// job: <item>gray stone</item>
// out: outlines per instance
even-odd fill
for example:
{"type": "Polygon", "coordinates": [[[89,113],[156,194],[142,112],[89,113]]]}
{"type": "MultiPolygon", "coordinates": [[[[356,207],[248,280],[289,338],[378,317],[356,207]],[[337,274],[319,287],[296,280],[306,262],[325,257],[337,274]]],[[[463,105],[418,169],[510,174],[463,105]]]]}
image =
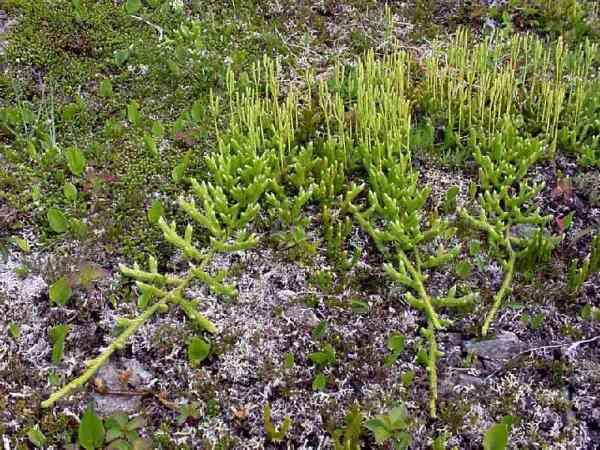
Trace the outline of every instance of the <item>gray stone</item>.
{"type": "Polygon", "coordinates": [[[299,305],[293,305],[288,308],[285,312],[285,316],[291,320],[296,324],[300,326],[310,327],[314,327],[318,325],[320,321],[315,314],[311,309],[305,308],[299,305]]]}
{"type": "Polygon", "coordinates": [[[152,374],[142,367],[138,361],[130,359],[123,358],[117,361],[110,361],[99,370],[96,377],[103,389],[109,393],[105,394],[98,392],[93,393],[94,408],[97,413],[102,416],[109,416],[118,412],[132,414],[140,411],[142,395],[128,395],[125,393],[135,393],[143,392],[144,387],[148,385],[152,379],[152,374]],[[126,394],[111,394],[111,392],[118,392],[126,394]]]}
{"type": "Polygon", "coordinates": [[[439,390],[440,394],[445,395],[450,393],[455,390],[474,388],[476,388],[485,384],[484,380],[478,377],[474,376],[464,373],[454,373],[446,378],[440,383],[439,390]]]}
{"type": "Polygon", "coordinates": [[[473,340],[467,341],[462,345],[466,351],[472,353],[481,358],[496,361],[506,361],[513,357],[525,349],[525,346],[513,332],[500,332],[495,338],[486,340],[473,340]]]}
{"type": "Polygon", "coordinates": [[[5,52],[5,48],[7,45],[7,41],[3,35],[8,32],[10,27],[16,23],[15,19],[8,16],[4,10],[0,10],[0,55],[3,55],[5,52]]]}

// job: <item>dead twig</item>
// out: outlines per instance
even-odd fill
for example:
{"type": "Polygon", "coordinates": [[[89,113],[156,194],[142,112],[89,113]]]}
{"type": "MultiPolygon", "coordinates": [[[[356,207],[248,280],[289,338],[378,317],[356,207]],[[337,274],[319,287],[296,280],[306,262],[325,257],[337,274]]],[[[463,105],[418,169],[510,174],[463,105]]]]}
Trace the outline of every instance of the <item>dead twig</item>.
{"type": "Polygon", "coordinates": [[[164,36],[164,32],[163,28],[155,24],[154,24],[143,18],[138,16],[132,15],[131,18],[135,19],[144,23],[148,25],[156,30],[158,34],[159,41],[162,41],[164,36]]]}

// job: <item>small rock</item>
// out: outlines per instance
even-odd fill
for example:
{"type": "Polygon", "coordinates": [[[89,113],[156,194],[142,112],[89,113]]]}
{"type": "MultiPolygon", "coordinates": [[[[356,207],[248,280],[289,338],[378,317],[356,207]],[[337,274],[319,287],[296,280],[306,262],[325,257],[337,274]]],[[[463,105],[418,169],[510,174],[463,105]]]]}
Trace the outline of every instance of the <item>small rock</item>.
{"type": "Polygon", "coordinates": [[[305,308],[299,305],[294,305],[285,310],[285,316],[294,322],[298,325],[308,327],[314,327],[321,323],[313,311],[307,308],[305,308]]]}
{"type": "Polygon", "coordinates": [[[276,296],[277,300],[284,302],[288,302],[295,298],[297,295],[294,291],[287,289],[284,289],[277,291],[276,296]]]}
{"type": "Polygon", "coordinates": [[[495,339],[483,340],[473,340],[467,341],[462,345],[466,351],[472,353],[481,358],[490,360],[501,361],[506,361],[525,349],[524,345],[514,333],[510,332],[499,332],[495,339]]]}
{"type": "MultiPolygon", "coordinates": [[[[151,381],[152,376],[138,361],[130,359],[122,358],[118,362],[110,361],[99,370],[96,376],[96,379],[103,389],[109,392],[138,392],[151,381]]],[[[119,412],[131,414],[139,411],[141,407],[141,395],[130,395],[102,394],[96,391],[93,395],[94,408],[97,413],[102,416],[109,416],[119,412]]]]}
{"type": "Polygon", "coordinates": [[[455,373],[444,379],[441,383],[440,382],[439,391],[441,395],[446,395],[457,389],[464,388],[476,388],[485,384],[484,380],[478,377],[463,373],[455,373]]]}
{"type": "Polygon", "coordinates": [[[529,239],[533,236],[537,229],[537,227],[533,225],[529,224],[518,224],[513,226],[511,231],[518,237],[525,239],[529,239]]]}

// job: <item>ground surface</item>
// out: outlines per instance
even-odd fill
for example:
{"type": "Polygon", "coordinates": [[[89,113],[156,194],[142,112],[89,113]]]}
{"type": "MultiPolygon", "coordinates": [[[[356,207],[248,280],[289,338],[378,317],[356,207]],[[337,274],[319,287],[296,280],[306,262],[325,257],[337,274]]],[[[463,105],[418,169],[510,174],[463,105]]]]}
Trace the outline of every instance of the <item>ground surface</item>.
{"type": "MultiPolygon", "coordinates": [[[[349,268],[329,257],[319,228],[323,220],[317,201],[305,207],[307,237],[300,243],[276,238],[283,225],[263,211],[255,230],[261,239],[253,249],[216,255],[205,269],[210,274],[227,269],[227,281],[236,283],[237,296],[229,299],[198,283],[185,289],[185,298],[200,299],[199,310],[215,324],[216,334],[201,334],[176,307],[147,321],[89,384],[47,410],[39,406],[52,392],[84,371],[84,361],[95,357],[118,335],[117,317],[136,317],[139,289],[119,273],[118,264],[144,263],[146,253],[156,255],[160,270],[183,275],[187,266],[181,252],[167,245],[147,212],[158,199],[166,216],[185,224],[176,200],[183,186],[171,172],[184,159],[186,172],[201,181],[212,175],[203,156],[216,151],[216,129],[227,130],[227,117],[210,112],[212,95],[228,98],[227,70],[244,79],[252,64],[265,55],[279,60],[281,89],[302,88],[304,71],[311,67],[317,79],[331,79],[335,64],[348,64],[371,48],[377,57],[402,48],[419,61],[430,53],[434,43],[447,42],[460,25],[472,29],[475,41],[494,31],[536,33],[553,46],[559,36],[570,45],[597,39],[598,12],[587,2],[561,1],[548,8],[542,1],[480,2],[424,1],[406,3],[369,1],[144,2],[143,8],[129,15],[121,1],[80,2],[7,0],[0,11],[0,327],[0,433],[5,449],[27,448],[35,443],[30,430],[41,430],[46,440],[38,447],[63,448],[78,441],[78,426],[86,406],[91,403],[100,417],[120,411],[147,419],[140,432],[156,448],[333,448],[332,434],[343,427],[345,415],[357,404],[366,421],[404,402],[413,449],[428,448],[441,436],[449,448],[481,448],[484,431],[507,415],[514,417],[509,448],[592,449],[600,442],[600,295],[600,273],[591,274],[575,294],[566,287],[571,262],[581,265],[600,226],[600,148],[586,158],[561,146],[555,157],[538,160],[528,171],[528,179],[546,182],[534,203],[553,218],[544,230],[558,238],[550,256],[531,270],[520,270],[486,338],[481,338],[481,325],[505,272],[482,233],[462,228],[453,239],[463,244],[459,261],[429,275],[431,295],[442,295],[451,285],[482,295],[474,306],[446,314],[454,322],[436,334],[439,348],[437,419],[428,414],[429,387],[425,359],[427,342],[420,332],[428,320],[404,300],[405,290],[382,271],[383,258],[364,229],[354,222],[342,246],[355,259],[349,268]],[[289,416],[292,425],[280,444],[267,439],[262,410],[268,402],[276,426],[289,416]],[[77,174],[51,149],[82,148],[86,159],[85,170],[77,174]],[[211,343],[210,355],[199,364],[189,363],[188,344],[195,333],[211,343]],[[51,302],[49,287],[64,276],[73,293],[66,306],[51,302]],[[68,324],[63,357],[53,363],[51,328],[68,324]],[[75,225],[58,234],[48,219],[49,208],[57,208],[75,225]],[[321,366],[308,356],[328,345],[335,349],[335,362],[321,366]],[[403,335],[404,347],[390,363],[389,336],[403,335]],[[145,125],[137,128],[127,105],[138,102],[145,125]],[[77,200],[69,199],[64,187],[69,181],[77,188],[77,200]],[[318,373],[327,376],[325,389],[314,388],[318,373]],[[149,152],[148,134],[153,134],[157,150],[149,152]],[[162,123],[168,131],[154,134],[154,123],[162,123]],[[6,115],[22,108],[16,123],[6,115]],[[572,225],[565,227],[563,221],[572,212],[572,225]]],[[[447,189],[458,186],[458,207],[475,208],[469,185],[480,183],[472,155],[416,150],[412,160],[421,184],[433,188],[425,209],[428,215],[442,209],[447,189]]],[[[371,431],[362,428],[359,448],[393,448],[390,441],[378,445],[371,431]]],[[[599,61],[594,62],[592,78],[597,79],[599,61]]],[[[527,236],[527,225],[514,233],[527,236]]],[[[448,216],[461,227],[456,212],[448,216]]]]}

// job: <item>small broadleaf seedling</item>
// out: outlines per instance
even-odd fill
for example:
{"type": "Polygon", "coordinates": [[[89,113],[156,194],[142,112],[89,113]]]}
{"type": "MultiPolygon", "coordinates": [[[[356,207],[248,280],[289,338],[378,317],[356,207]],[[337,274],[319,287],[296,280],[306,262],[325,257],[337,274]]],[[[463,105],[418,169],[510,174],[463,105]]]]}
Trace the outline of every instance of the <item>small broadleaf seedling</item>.
{"type": "Polygon", "coordinates": [[[263,419],[264,429],[266,434],[269,441],[274,442],[281,442],[285,437],[291,426],[292,422],[290,417],[285,417],[280,427],[276,428],[272,422],[271,415],[271,409],[270,404],[266,403],[263,409],[263,419]]]}
{"type": "Polygon", "coordinates": [[[372,433],[377,443],[381,444],[389,440],[393,442],[394,448],[398,450],[407,450],[412,442],[412,438],[408,431],[409,427],[408,418],[408,413],[404,405],[399,405],[391,410],[388,414],[375,416],[375,418],[367,421],[366,426],[372,433]]]}

